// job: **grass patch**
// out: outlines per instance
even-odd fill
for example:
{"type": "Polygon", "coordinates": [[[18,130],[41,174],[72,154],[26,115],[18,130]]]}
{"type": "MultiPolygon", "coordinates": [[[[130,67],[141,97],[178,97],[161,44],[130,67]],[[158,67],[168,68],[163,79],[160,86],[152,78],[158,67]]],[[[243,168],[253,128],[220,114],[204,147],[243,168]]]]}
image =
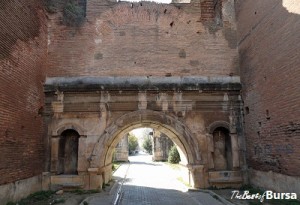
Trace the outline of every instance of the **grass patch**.
{"type": "Polygon", "coordinates": [[[52,203],[49,204],[52,205],[63,203],[65,202],[65,199],[55,199],[55,201],[54,199],[52,203]]]}
{"type": "Polygon", "coordinates": [[[247,190],[251,193],[249,194],[254,194],[258,193],[263,194],[265,191],[257,187],[254,187],[250,185],[245,185],[243,186],[238,190],[243,191],[247,190]]]}
{"type": "Polygon", "coordinates": [[[27,197],[22,199],[18,202],[8,202],[7,205],[30,205],[34,203],[50,199],[55,192],[53,191],[41,191],[31,194],[27,197]]]}
{"type": "Polygon", "coordinates": [[[121,165],[123,162],[122,162],[117,161],[113,162],[112,166],[112,170],[113,172],[117,170],[121,165]]]}
{"type": "Polygon", "coordinates": [[[168,162],[164,162],[164,163],[174,170],[180,170],[181,169],[181,165],[177,164],[173,164],[168,162]]]}
{"type": "Polygon", "coordinates": [[[177,177],[177,180],[184,184],[186,186],[191,188],[190,184],[185,181],[184,181],[182,177],[177,177]]]}
{"type": "Polygon", "coordinates": [[[77,195],[89,194],[93,194],[98,193],[101,191],[99,190],[89,190],[77,189],[75,190],[74,190],[68,192],[73,193],[77,195]]]}

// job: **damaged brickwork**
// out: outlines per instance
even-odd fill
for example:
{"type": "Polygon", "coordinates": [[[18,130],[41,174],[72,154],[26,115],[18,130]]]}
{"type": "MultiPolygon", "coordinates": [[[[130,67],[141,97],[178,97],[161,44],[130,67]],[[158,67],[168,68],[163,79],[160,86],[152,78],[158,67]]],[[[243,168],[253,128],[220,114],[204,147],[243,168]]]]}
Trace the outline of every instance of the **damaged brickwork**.
{"type": "MultiPolygon", "coordinates": [[[[300,98],[300,93],[299,44],[300,14],[288,10],[300,8],[296,5],[292,5],[292,1],[254,1],[248,0],[246,1],[238,1],[237,6],[237,11],[240,59],[241,65],[241,75],[243,87],[243,94],[245,115],[244,120],[245,134],[247,146],[247,159],[249,167],[253,169],[267,172],[271,171],[286,175],[299,177],[300,158],[299,160],[300,112],[299,106],[300,98]]],[[[259,186],[263,184],[255,184],[259,186]]]]}
{"type": "Polygon", "coordinates": [[[236,28],[233,10],[228,9],[234,6],[233,1],[194,0],[187,4],[158,4],[150,2],[135,3],[91,0],[87,2],[86,21],[80,28],[74,28],[61,25],[62,18],[58,13],[49,15],[49,62],[48,77],[62,76],[126,76],[130,74],[136,76],[170,76],[199,75],[210,76],[221,75],[226,76],[239,74],[238,65],[238,54],[236,44],[236,28]]]}
{"type": "Polygon", "coordinates": [[[45,70],[47,55],[47,47],[46,20],[43,8],[39,1],[33,0],[28,1],[1,1],[0,6],[0,73],[0,94],[1,98],[0,103],[0,178],[0,185],[39,175],[44,171],[45,148],[44,144],[45,136],[45,128],[41,114],[44,106],[43,82],[45,78],[45,70]]]}

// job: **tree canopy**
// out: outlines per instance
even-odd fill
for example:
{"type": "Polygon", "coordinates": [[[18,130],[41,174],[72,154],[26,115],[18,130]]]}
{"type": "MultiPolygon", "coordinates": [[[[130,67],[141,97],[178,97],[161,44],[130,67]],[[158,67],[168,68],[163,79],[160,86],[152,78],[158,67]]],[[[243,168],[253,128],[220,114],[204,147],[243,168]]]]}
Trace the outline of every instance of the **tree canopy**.
{"type": "Polygon", "coordinates": [[[138,145],[138,140],[136,136],[131,134],[129,134],[128,139],[129,154],[130,153],[132,153],[137,149],[138,145]]]}

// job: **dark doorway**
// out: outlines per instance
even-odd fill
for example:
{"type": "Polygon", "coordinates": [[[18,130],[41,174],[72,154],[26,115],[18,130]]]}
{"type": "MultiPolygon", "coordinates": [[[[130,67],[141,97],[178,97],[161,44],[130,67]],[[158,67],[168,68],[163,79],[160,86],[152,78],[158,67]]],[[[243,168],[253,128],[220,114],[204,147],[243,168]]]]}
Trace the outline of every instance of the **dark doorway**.
{"type": "Polygon", "coordinates": [[[78,156],[78,150],[79,134],[74,130],[65,130],[62,134],[60,139],[59,146],[59,163],[58,174],[77,174],[78,156]]]}

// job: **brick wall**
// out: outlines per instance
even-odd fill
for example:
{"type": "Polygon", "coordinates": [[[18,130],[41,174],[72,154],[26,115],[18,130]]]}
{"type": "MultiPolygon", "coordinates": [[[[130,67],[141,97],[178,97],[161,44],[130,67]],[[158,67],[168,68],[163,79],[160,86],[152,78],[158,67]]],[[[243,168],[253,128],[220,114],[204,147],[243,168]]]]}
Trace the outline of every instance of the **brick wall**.
{"type": "Polygon", "coordinates": [[[47,54],[47,46],[46,23],[43,9],[38,0],[30,0],[26,1],[1,1],[0,6],[0,100],[0,184],[4,184],[37,175],[43,171],[44,157],[44,127],[42,117],[39,113],[42,109],[44,103],[43,96],[43,89],[42,84],[45,77],[45,65],[47,54]]]}
{"type": "Polygon", "coordinates": [[[189,4],[172,4],[166,5],[147,2],[136,3],[90,0],[87,3],[87,16],[84,24],[78,28],[73,28],[62,25],[63,16],[60,12],[49,15],[50,20],[49,33],[50,40],[49,51],[49,63],[48,76],[123,76],[135,75],[160,76],[171,75],[175,76],[196,75],[212,76],[217,75],[239,75],[238,62],[238,55],[236,43],[236,32],[234,16],[234,12],[222,12],[222,8],[228,9],[233,1],[229,0],[220,1],[212,0],[194,0],[189,4]]]}
{"type": "Polygon", "coordinates": [[[241,74],[243,85],[243,97],[245,109],[245,133],[247,144],[247,158],[249,167],[257,170],[266,171],[272,171],[293,176],[299,176],[300,158],[300,92],[300,55],[299,43],[300,35],[300,8],[299,4],[289,5],[296,1],[267,0],[263,1],[257,0],[239,0],[237,4],[238,33],[241,68],[241,74]]]}

